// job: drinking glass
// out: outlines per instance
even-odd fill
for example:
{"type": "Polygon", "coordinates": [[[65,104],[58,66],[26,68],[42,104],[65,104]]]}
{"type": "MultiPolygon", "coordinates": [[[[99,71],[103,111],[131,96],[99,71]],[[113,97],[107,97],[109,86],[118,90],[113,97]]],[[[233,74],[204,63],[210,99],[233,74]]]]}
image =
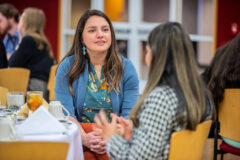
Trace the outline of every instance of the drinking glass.
{"type": "Polygon", "coordinates": [[[27,94],[27,104],[29,109],[33,112],[40,106],[42,105],[43,99],[43,92],[41,91],[28,91],[27,94]]]}
{"type": "Polygon", "coordinates": [[[14,114],[18,114],[16,113],[20,110],[24,103],[24,96],[23,92],[7,92],[7,104],[8,110],[12,111],[14,114]]]}

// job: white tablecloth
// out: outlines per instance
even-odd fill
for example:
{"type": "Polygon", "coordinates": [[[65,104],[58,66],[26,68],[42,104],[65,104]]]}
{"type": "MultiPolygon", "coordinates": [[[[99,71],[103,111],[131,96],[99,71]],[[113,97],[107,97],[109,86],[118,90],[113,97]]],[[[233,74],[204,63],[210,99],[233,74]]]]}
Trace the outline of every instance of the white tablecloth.
{"type": "MultiPolygon", "coordinates": [[[[20,135],[17,133],[17,129],[16,131],[17,136],[23,141],[44,141],[63,142],[68,142],[69,144],[69,149],[67,157],[67,160],[83,160],[83,151],[81,139],[80,131],[77,125],[72,122],[69,122],[72,124],[67,125],[67,132],[59,134],[45,134],[37,135],[39,134],[33,135],[20,135]]],[[[15,127],[17,128],[17,126],[15,127]]]]}

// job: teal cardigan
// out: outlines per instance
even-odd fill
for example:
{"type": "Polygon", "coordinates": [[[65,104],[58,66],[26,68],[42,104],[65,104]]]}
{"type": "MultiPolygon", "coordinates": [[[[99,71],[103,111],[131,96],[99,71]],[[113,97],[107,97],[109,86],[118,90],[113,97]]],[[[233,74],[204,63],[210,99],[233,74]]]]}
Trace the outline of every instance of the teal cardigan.
{"type": "MultiPolygon", "coordinates": [[[[77,119],[81,123],[82,105],[83,107],[86,92],[88,79],[88,65],[85,66],[84,72],[80,74],[79,78],[75,79],[72,84],[72,87],[74,91],[74,95],[71,94],[68,85],[68,81],[69,71],[72,67],[74,60],[74,56],[69,56],[62,61],[57,69],[55,86],[54,91],[55,89],[55,99],[61,102],[64,106],[70,113],[70,115],[77,119]]],[[[124,70],[122,80],[120,84],[120,92],[118,93],[113,90],[110,93],[111,100],[113,113],[123,117],[126,119],[131,110],[135,105],[138,99],[139,93],[139,82],[137,74],[135,69],[131,61],[123,57],[121,57],[123,65],[124,70]]]]}

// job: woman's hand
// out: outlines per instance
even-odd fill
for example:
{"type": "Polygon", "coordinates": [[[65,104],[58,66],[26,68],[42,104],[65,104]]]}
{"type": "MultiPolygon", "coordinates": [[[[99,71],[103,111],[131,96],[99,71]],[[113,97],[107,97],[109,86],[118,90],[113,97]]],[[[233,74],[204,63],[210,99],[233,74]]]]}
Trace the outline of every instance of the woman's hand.
{"type": "Polygon", "coordinates": [[[100,140],[93,140],[95,139],[90,140],[91,145],[90,146],[90,150],[97,153],[98,154],[102,154],[106,153],[106,151],[105,144],[106,144],[104,140],[103,139],[102,137],[100,140]]]}
{"type": "Polygon", "coordinates": [[[95,136],[90,137],[89,144],[90,142],[90,147],[89,147],[91,151],[96,152],[98,154],[104,154],[106,152],[105,147],[105,142],[102,137],[101,135],[102,131],[101,129],[94,129],[94,131],[89,134],[93,134],[95,136]]]}
{"type": "Polygon", "coordinates": [[[94,119],[97,124],[97,127],[101,129],[102,129],[102,131],[101,135],[105,141],[109,141],[107,140],[112,136],[116,134],[120,134],[119,131],[117,121],[117,116],[113,116],[112,118],[112,122],[110,123],[109,123],[105,114],[103,110],[101,110],[98,115],[96,115],[94,119]]]}
{"type": "Polygon", "coordinates": [[[132,132],[133,124],[131,120],[126,120],[122,117],[120,117],[113,113],[111,113],[111,117],[113,118],[115,116],[120,125],[119,126],[120,135],[127,140],[130,141],[132,132]]]}
{"type": "Polygon", "coordinates": [[[121,117],[120,116],[118,120],[120,124],[120,125],[123,129],[123,135],[122,133],[123,138],[124,138],[129,141],[130,141],[132,133],[133,124],[131,120],[125,120],[125,119],[121,117]]]}
{"type": "Polygon", "coordinates": [[[99,154],[104,154],[106,152],[105,149],[105,143],[101,135],[102,131],[101,129],[96,129],[92,132],[86,133],[85,132],[79,123],[74,117],[70,116],[69,119],[70,120],[74,122],[76,124],[77,124],[80,130],[81,135],[82,139],[82,144],[86,147],[93,151],[94,152],[98,153],[99,154]]]}
{"type": "Polygon", "coordinates": [[[105,143],[101,135],[101,129],[96,129],[93,131],[88,133],[83,136],[83,145],[87,147],[92,151],[97,153],[98,154],[104,154],[106,152],[105,149],[105,143]]]}

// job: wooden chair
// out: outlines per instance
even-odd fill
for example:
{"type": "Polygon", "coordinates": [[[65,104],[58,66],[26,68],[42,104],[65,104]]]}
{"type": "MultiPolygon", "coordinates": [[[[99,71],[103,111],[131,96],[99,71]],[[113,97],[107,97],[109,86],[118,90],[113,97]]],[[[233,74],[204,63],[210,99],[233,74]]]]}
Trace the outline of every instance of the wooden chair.
{"type": "Polygon", "coordinates": [[[8,68],[4,69],[0,69],[0,86],[7,88],[8,88],[9,91],[20,91],[24,93],[26,96],[27,86],[28,88],[28,83],[30,75],[30,71],[29,69],[21,68],[8,68]]]}
{"type": "Polygon", "coordinates": [[[0,142],[0,159],[3,160],[65,160],[67,156],[69,145],[68,143],[58,142],[26,142],[17,141],[13,142],[0,142]]]}
{"type": "Polygon", "coordinates": [[[7,96],[8,89],[4,87],[1,87],[0,85],[0,105],[6,106],[7,96]]]}
{"type": "Polygon", "coordinates": [[[51,101],[55,100],[55,94],[54,90],[55,84],[56,74],[57,66],[59,65],[55,64],[57,65],[53,65],[51,68],[49,77],[47,89],[48,89],[49,97],[49,101],[51,101]]]}
{"type": "Polygon", "coordinates": [[[240,89],[225,89],[224,91],[224,95],[222,103],[219,105],[217,119],[215,123],[216,128],[215,126],[214,145],[214,160],[217,160],[217,155],[221,153],[221,160],[222,160],[225,153],[229,153],[237,155],[240,155],[240,149],[233,147],[229,145],[224,142],[220,145],[220,149],[218,149],[218,138],[223,137],[236,141],[240,142],[240,124],[239,126],[240,118],[240,89]]]}
{"type": "Polygon", "coordinates": [[[169,156],[168,160],[193,160],[202,160],[202,158],[204,150],[205,145],[208,135],[212,121],[210,120],[208,120],[198,125],[195,131],[188,130],[184,130],[176,132],[174,132],[171,136],[170,147],[169,156]]]}

